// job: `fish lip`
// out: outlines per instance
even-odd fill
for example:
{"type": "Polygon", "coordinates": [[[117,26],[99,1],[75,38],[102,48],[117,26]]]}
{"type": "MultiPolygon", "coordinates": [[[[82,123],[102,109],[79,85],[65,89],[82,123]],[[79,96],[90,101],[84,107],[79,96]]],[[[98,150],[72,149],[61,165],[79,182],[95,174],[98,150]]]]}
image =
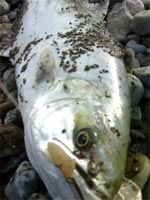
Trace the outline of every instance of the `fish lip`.
{"type": "MultiPolygon", "coordinates": [[[[94,191],[94,195],[95,195],[100,198],[102,198],[98,200],[110,200],[112,199],[108,196],[99,188],[97,186],[92,179],[92,177],[84,170],[80,164],[80,162],[79,162],[77,157],[75,155],[63,142],[56,138],[51,139],[54,141],[56,141],[62,145],[63,145],[63,147],[69,151],[72,155],[75,160],[75,171],[81,176],[84,181],[86,187],[87,186],[90,192],[92,190],[94,191]]],[[[76,177],[72,177],[72,182],[76,189],[78,191],[81,198],[81,200],[84,200],[83,194],[81,189],[80,188],[80,187],[76,180],[76,177]]]]}

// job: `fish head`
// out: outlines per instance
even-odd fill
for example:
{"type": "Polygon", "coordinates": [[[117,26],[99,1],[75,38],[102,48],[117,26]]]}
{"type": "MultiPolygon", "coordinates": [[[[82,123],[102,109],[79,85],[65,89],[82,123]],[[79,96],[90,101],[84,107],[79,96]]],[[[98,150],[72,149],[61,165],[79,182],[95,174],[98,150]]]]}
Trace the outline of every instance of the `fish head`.
{"type": "MultiPolygon", "coordinates": [[[[55,176],[59,177],[59,181],[64,176],[64,182],[72,181],[80,191],[80,193],[85,199],[89,197],[93,199],[108,199],[114,196],[117,192],[122,181],[123,172],[123,164],[120,164],[120,158],[119,147],[116,139],[112,133],[110,127],[106,114],[103,110],[100,100],[100,95],[98,95],[96,87],[89,82],[83,80],[75,79],[59,83],[55,89],[55,95],[57,95],[57,100],[49,101],[39,108],[36,111],[32,116],[31,124],[32,132],[34,136],[35,145],[43,154],[48,159],[43,162],[36,158],[36,162],[42,163],[41,169],[44,176],[41,176],[45,184],[48,176],[51,181],[51,173],[57,169],[59,173],[55,172],[55,176]],[[87,97],[87,87],[88,89],[89,97],[87,97]],[[71,92],[74,87],[74,94],[71,92]],[[82,90],[78,89],[82,87],[82,90]]],[[[28,145],[33,147],[34,143],[32,139],[32,144],[28,145]]],[[[33,154],[37,158],[37,152],[33,154]]],[[[46,186],[50,185],[48,182],[46,186]]],[[[58,190],[62,188],[57,189],[58,190]]]]}

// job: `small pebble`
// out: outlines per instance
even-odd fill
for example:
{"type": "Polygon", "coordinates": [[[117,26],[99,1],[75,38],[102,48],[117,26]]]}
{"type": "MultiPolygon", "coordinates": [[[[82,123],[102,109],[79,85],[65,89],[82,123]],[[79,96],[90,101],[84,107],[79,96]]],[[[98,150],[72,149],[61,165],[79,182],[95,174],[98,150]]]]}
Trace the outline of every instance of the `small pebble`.
{"type": "Polygon", "coordinates": [[[131,74],[126,74],[128,75],[129,87],[130,89],[131,103],[132,106],[137,106],[140,102],[143,97],[144,93],[144,88],[142,83],[138,78],[131,74]]]}
{"type": "Polygon", "coordinates": [[[0,40],[8,30],[11,30],[9,29],[13,26],[12,25],[11,23],[4,23],[0,24],[0,40]]]}
{"type": "Polygon", "coordinates": [[[136,14],[133,18],[131,25],[132,28],[134,33],[136,33],[138,35],[144,36],[148,34],[150,34],[150,10],[145,10],[143,11],[142,11],[136,14]]]}
{"type": "Polygon", "coordinates": [[[128,48],[132,48],[135,52],[136,54],[141,53],[145,53],[146,49],[147,48],[143,45],[136,43],[137,42],[133,40],[129,40],[131,41],[128,41],[125,47],[128,48]]]}
{"type": "Polygon", "coordinates": [[[38,177],[36,173],[32,167],[29,163],[28,161],[25,161],[21,163],[17,169],[14,175],[10,180],[6,187],[5,192],[5,194],[8,199],[9,200],[21,200],[26,199],[32,194],[36,191],[38,184],[38,177]]]}
{"type": "Polygon", "coordinates": [[[8,15],[10,21],[12,21],[16,18],[17,14],[17,12],[13,10],[11,11],[10,12],[8,15]]]}
{"type": "Polygon", "coordinates": [[[9,12],[9,8],[10,8],[8,3],[4,0],[1,0],[0,3],[0,16],[1,16],[8,13],[9,12]]]}
{"type": "Polygon", "coordinates": [[[7,113],[5,117],[4,122],[5,124],[9,124],[12,123],[19,126],[21,125],[21,115],[19,110],[15,108],[13,109],[8,112],[7,113]]]}
{"type": "Polygon", "coordinates": [[[7,15],[2,15],[4,16],[0,16],[0,23],[9,23],[10,21],[7,15]]]}
{"type": "Polygon", "coordinates": [[[150,66],[145,67],[137,68],[136,68],[132,70],[132,74],[133,74],[140,79],[144,86],[148,88],[150,88],[150,66]]]}

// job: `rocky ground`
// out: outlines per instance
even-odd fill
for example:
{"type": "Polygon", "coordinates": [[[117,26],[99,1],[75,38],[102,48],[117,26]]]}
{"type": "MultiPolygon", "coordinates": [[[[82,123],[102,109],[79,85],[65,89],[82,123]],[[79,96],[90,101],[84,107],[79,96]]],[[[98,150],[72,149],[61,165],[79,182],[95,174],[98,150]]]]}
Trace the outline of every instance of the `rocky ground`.
{"type": "MultiPolygon", "coordinates": [[[[126,0],[122,1],[117,0],[115,1],[111,1],[109,12],[106,19],[108,29],[122,45],[123,56],[127,71],[130,87],[132,108],[131,111],[131,139],[129,149],[126,176],[135,181],[143,191],[143,200],[150,200],[150,182],[148,179],[150,172],[150,166],[149,162],[150,154],[150,129],[149,125],[150,121],[150,2],[147,0],[126,0]]],[[[11,200],[30,199],[39,199],[44,200],[49,199],[46,193],[46,189],[36,173],[29,163],[25,150],[23,136],[23,126],[19,110],[15,106],[11,100],[12,95],[17,102],[17,90],[15,80],[14,68],[6,58],[0,58],[0,80],[9,91],[9,94],[5,95],[4,90],[6,92],[4,87],[0,87],[0,131],[1,151],[0,155],[1,171],[1,195],[0,199],[6,199],[4,192],[6,193],[8,199],[11,200]]],[[[7,31],[11,28],[12,24],[16,18],[23,0],[0,0],[0,39],[4,36],[7,31]]]]}

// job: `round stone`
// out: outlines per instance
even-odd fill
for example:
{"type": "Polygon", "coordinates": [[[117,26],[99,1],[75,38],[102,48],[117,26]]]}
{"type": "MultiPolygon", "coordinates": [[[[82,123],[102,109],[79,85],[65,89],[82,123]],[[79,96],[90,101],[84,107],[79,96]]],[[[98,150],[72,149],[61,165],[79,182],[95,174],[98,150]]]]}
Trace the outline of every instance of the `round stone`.
{"type": "Polygon", "coordinates": [[[130,89],[131,103],[132,106],[137,106],[140,102],[144,94],[144,89],[143,85],[139,79],[133,75],[131,74],[126,74],[128,75],[129,87],[130,89]]]}
{"type": "Polygon", "coordinates": [[[136,41],[132,40],[128,41],[128,43],[126,44],[126,48],[132,48],[135,52],[136,54],[141,53],[145,53],[146,49],[147,48],[143,45],[136,43],[136,41]]]}
{"type": "Polygon", "coordinates": [[[142,35],[140,36],[146,35],[150,33],[150,10],[144,10],[146,11],[142,11],[136,14],[133,19],[131,25],[134,32],[135,33],[138,35],[142,35]]]}
{"type": "Polygon", "coordinates": [[[9,9],[9,5],[5,0],[1,0],[0,3],[0,16],[1,16],[8,13],[10,8],[9,9]]]}
{"type": "Polygon", "coordinates": [[[140,36],[139,36],[135,34],[129,34],[127,37],[127,41],[133,40],[137,42],[138,43],[140,43],[140,36]]]}

